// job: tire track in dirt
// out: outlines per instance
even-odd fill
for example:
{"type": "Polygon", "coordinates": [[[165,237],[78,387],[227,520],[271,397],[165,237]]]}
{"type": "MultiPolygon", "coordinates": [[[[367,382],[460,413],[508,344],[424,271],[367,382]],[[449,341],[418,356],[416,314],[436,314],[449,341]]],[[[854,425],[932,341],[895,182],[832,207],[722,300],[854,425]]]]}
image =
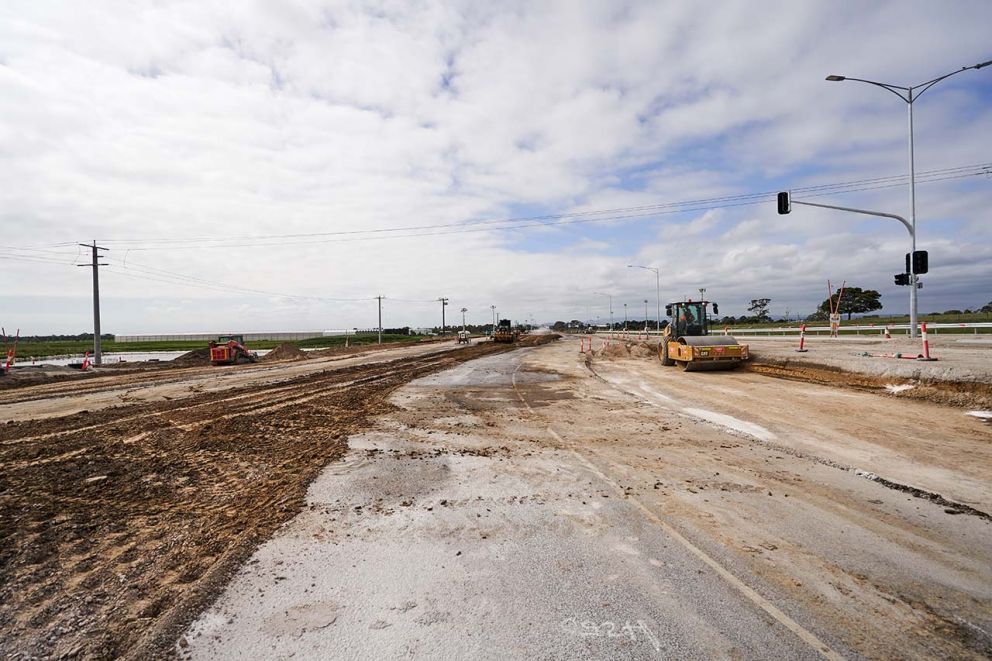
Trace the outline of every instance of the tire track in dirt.
{"type": "MultiPolygon", "coordinates": [[[[615,492],[631,503],[655,525],[662,529],[666,534],[703,562],[744,597],[781,625],[790,631],[824,658],[834,661],[840,661],[843,657],[809,630],[801,625],[695,544],[656,514],[611,477],[600,467],[595,465],[586,457],[577,450],[574,444],[566,441],[553,427],[549,426],[545,429],[561,446],[569,451],[579,462],[596,475],[615,492]]],[[[516,384],[516,375],[520,365],[511,375],[511,384],[515,393],[530,413],[535,412],[516,384]]]]}
{"type": "Polygon", "coordinates": [[[0,446],[0,628],[6,633],[0,643],[0,656],[81,656],[99,658],[168,656],[179,633],[215,596],[228,577],[259,543],[301,508],[307,485],[327,463],[344,453],[347,437],[368,425],[369,417],[391,408],[386,399],[395,388],[411,380],[484,355],[512,350],[513,346],[483,344],[446,352],[303,376],[278,385],[279,409],[253,410],[247,403],[271,403],[272,386],[253,386],[249,392],[194,395],[194,400],[133,405],[107,413],[98,426],[78,425],[85,416],[37,422],[52,436],[0,446]],[[234,404],[242,408],[232,416],[219,418],[217,408],[234,404]],[[188,430],[176,425],[183,422],[201,423],[188,430]]]}

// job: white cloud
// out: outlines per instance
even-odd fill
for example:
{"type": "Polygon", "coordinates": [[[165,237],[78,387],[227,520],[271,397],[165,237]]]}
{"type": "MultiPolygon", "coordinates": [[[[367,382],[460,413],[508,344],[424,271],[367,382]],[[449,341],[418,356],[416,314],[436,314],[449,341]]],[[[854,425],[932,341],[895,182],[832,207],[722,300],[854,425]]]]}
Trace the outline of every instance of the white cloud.
{"type": "MultiPolygon", "coordinates": [[[[491,303],[516,316],[584,318],[595,289],[637,302],[653,292],[649,274],[625,268],[631,262],[663,265],[667,298],[705,286],[727,313],[741,314],[748,299],[765,295],[795,311],[813,309],[829,276],[883,289],[883,301],[901,312],[904,290],[888,286],[908,243],[901,227],[805,209],[780,219],[770,205],[515,232],[481,232],[361,241],[278,240],[265,247],[205,249],[201,243],[150,246],[120,239],[240,237],[427,225],[546,212],[616,208],[897,174],[905,169],[905,106],[886,92],[853,83],[825,83],[827,72],[909,83],[988,58],[987,30],[992,10],[986,3],[776,3],[722,2],[705,8],[685,3],[284,3],[196,2],[69,5],[25,2],[0,8],[0,213],[8,246],[45,245],[103,238],[133,268],[124,275],[118,261],[104,273],[104,327],[113,332],[366,326],[375,322],[375,302],[318,302],[235,294],[134,278],[139,265],[260,290],[337,298],[431,299],[444,294],[485,321],[491,303]]],[[[975,243],[990,238],[988,180],[920,185],[921,238],[933,252],[924,305],[962,307],[991,290],[990,254],[975,243]]],[[[985,70],[963,74],[928,93],[916,109],[920,170],[990,161],[992,79],[985,70]]],[[[62,264],[0,260],[5,318],[33,333],[87,329],[90,283],[75,245],[40,253],[62,264]],[[58,301],[56,313],[25,300],[58,301]]],[[[387,301],[387,323],[434,323],[436,305],[387,301]]],[[[906,208],[905,188],[835,198],[897,212],[906,208]]]]}

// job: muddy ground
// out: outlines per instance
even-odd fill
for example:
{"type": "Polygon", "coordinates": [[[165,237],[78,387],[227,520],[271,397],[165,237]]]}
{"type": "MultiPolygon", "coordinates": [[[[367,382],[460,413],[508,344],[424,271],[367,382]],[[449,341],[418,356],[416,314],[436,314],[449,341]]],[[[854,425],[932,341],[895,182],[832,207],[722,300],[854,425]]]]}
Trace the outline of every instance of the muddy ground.
{"type": "Polygon", "coordinates": [[[992,429],[962,409],[860,387],[802,382],[745,371],[686,373],[646,360],[627,358],[585,360],[575,339],[532,350],[488,356],[410,383],[389,398],[396,408],[376,418],[374,427],[350,438],[346,457],[328,466],[308,489],[308,507],[257,550],[216,601],[185,633],[177,650],[192,659],[347,658],[632,658],[829,659],[989,658],[992,646],[992,429]]]}
{"type": "MultiPolygon", "coordinates": [[[[209,603],[231,573],[257,546],[300,509],[307,485],[322,467],[345,452],[347,436],[365,428],[371,416],[391,409],[384,399],[397,387],[410,380],[480,356],[509,350],[514,347],[481,344],[453,350],[431,350],[368,364],[353,361],[277,379],[231,380],[231,386],[206,392],[190,387],[182,397],[122,398],[115,405],[77,411],[72,404],[81,384],[49,384],[8,391],[6,411],[29,410],[35,401],[46,402],[42,416],[7,422],[0,430],[0,657],[146,658],[167,655],[179,631],[209,603]],[[48,409],[62,401],[70,416],[48,409]]],[[[93,395],[145,384],[150,375],[123,373],[86,381],[93,395]]],[[[201,378],[207,370],[174,368],[150,380],[182,385],[184,378],[201,378]]]]}

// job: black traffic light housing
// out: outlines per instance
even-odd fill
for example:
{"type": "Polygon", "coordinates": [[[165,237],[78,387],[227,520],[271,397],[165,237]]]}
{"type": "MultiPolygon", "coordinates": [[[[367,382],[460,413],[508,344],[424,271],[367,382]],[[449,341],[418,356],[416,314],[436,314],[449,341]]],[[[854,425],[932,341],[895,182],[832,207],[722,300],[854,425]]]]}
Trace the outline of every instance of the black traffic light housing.
{"type": "Polygon", "coordinates": [[[909,285],[909,273],[900,273],[894,275],[894,281],[896,285],[904,286],[909,285]]]}
{"type": "Polygon", "coordinates": [[[912,253],[907,253],[905,257],[906,267],[906,271],[907,273],[911,272],[917,275],[926,274],[928,271],[928,251],[915,251],[912,253]],[[912,260],[912,272],[910,268],[912,260]]]}
{"type": "Polygon", "coordinates": [[[791,205],[790,194],[787,192],[779,192],[777,196],[777,206],[779,215],[788,215],[791,211],[791,205]]]}

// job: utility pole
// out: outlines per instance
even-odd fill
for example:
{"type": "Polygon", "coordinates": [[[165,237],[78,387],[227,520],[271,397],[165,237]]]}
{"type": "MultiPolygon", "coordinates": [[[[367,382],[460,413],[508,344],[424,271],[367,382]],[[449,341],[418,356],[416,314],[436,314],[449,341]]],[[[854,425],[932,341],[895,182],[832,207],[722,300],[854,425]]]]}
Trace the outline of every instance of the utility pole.
{"type": "Polygon", "coordinates": [[[92,266],[93,288],[94,332],[94,364],[98,366],[102,364],[102,352],[99,295],[99,284],[98,267],[107,265],[98,262],[99,256],[98,250],[109,250],[109,249],[97,246],[95,240],[90,244],[77,244],[83,247],[91,248],[92,252],[92,260],[90,264],[78,264],[77,266],[92,266]]]}
{"type": "Polygon", "coordinates": [[[496,309],[495,305],[490,305],[493,314],[493,318],[491,334],[489,335],[493,335],[495,331],[496,319],[496,309]]]}
{"type": "Polygon", "coordinates": [[[700,294],[700,301],[704,301],[705,300],[705,296],[706,288],[699,288],[698,290],[700,294]]]}
{"type": "Polygon", "coordinates": [[[625,301],[624,306],[624,331],[626,331],[628,326],[628,305],[625,301]]]}
{"type": "Polygon", "coordinates": [[[382,301],[384,296],[380,295],[375,297],[378,301],[378,344],[382,344],[382,301]]]}
{"type": "Polygon", "coordinates": [[[445,308],[448,304],[449,299],[445,297],[442,297],[437,300],[442,303],[442,321],[441,334],[442,336],[446,334],[445,313],[445,308]]]}
{"type": "Polygon", "coordinates": [[[466,330],[466,326],[465,313],[467,312],[467,308],[463,307],[461,310],[462,315],[463,319],[463,326],[462,330],[464,331],[466,330]]]}

